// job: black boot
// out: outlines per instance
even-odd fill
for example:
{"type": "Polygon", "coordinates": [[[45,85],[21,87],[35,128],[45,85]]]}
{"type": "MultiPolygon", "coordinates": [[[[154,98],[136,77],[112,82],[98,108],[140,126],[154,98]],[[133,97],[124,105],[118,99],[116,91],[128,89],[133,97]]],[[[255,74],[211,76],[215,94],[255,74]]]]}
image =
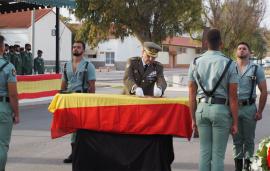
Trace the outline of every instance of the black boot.
{"type": "Polygon", "coordinates": [[[242,171],[243,167],[243,159],[234,159],[235,163],[235,171],[242,171]]]}
{"type": "Polygon", "coordinates": [[[63,160],[63,163],[72,163],[73,154],[74,144],[75,143],[71,143],[71,153],[67,158],[63,160]]]}
{"type": "Polygon", "coordinates": [[[249,159],[245,159],[244,168],[245,171],[251,171],[251,161],[249,159]]]}

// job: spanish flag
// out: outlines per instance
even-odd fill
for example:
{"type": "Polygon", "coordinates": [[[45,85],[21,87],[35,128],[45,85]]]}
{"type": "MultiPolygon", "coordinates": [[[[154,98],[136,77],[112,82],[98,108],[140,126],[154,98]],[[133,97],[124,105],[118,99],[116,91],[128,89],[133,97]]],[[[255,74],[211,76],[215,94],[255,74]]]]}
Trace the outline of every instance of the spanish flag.
{"type": "Polygon", "coordinates": [[[129,134],[140,134],[144,135],[159,134],[190,138],[192,134],[191,118],[189,113],[188,100],[184,98],[141,98],[133,96],[121,95],[97,94],[82,94],[75,93],[71,94],[57,94],[52,101],[48,109],[49,111],[53,113],[53,119],[51,129],[51,134],[52,138],[57,138],[76,131],[78,129],[84,129],[116,133],[129,134]]]}
{"type": "Polygon", "coordinates": [[[53,96],[60,90],[61,82],[61,74],[44,74],[40,75],[23,75],[17,76],[17,83],[18,95],[19,99],[28,99],[44,97],[53,96]]]}

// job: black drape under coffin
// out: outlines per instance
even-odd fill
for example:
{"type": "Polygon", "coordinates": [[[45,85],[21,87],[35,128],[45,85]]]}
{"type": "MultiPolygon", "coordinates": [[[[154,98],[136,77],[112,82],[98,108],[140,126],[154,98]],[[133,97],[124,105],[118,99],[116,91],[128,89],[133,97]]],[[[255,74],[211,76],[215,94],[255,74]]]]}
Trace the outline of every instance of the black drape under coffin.
{"type": "Polygon", "coordinates": [[[72,167],[73,167],[73,171],[171,171],[171,164],[174,160],[174,156],[172,140],[172,136],[164,135],[134,135],[118,134],[99,132],[92,131],[86,130],[78,130],[76,140],[74,151],[74,155],[72,167]]]}

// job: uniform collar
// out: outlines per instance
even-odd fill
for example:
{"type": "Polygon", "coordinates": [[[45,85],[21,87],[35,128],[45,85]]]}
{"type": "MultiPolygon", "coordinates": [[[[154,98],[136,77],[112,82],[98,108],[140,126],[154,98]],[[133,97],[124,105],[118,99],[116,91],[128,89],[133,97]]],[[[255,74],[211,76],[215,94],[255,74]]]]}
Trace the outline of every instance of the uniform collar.
{"type": "Polygon", "coordinates": [[[239,74],[243,76],[244,75],[248,72],[253,65],[256,65],[249,60],[249,62],[245,67],[242,73],[241,72],[238,64],[236,62],[236,66],[239,71],[239,74]]]}
{"type": "Polygon", "coordinates": [[[143,62],[143,57],[141,60],[144,67],[146,65],[144,61],[143,62]]]}
{"type": "Polygon", "coordinates": [[[83,57],[80,62],[77,67],[77,68],[82,66],[86,61],[83,57]]]}
{"type": "Polygon", "coordinates": [[[213,55],[222,54],[222,55],[224,54],[220,51],[213,50],[209,50],[204,53],[206,54],[213,55]]]}

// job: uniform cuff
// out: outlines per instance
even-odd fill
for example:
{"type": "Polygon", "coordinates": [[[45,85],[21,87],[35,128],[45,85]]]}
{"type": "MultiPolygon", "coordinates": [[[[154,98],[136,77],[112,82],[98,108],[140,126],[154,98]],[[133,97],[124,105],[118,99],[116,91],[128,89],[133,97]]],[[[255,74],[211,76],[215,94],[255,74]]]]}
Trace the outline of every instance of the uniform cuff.
{"type": "Polygon", "coordinates": [[[134,94],[136,89],[138,86],[135,84],[134,84],[131,89],[131,94],[134,94]]]}

